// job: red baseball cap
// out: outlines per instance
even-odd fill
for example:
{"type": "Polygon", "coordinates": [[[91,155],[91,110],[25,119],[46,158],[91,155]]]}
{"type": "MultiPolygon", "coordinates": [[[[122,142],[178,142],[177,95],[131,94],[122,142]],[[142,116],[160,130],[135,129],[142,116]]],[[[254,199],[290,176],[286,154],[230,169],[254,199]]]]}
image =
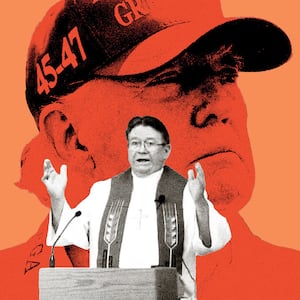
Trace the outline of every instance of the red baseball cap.
{"type": "Polygon", "coordinates": [[[109,76],[120,76],[140,74],[158,68],[179,55],[185,50],[193,46],[193,52],[202,55],[218,49],[222,45],[231,47],[234,53],[243,58],[243,65],[240,71],[260,71],[274,68],[286,62],[291,54],[291,47],[289,39],[285,33],[275,25],[265,20],[254,18],[224,18],[219,0],[89,0],[65,0],[59,2],[52,7],[38,25],[34,33],[29,47],[26,74],[26,98],[30,110],[37,121],[42,107],[55,101],[60,97],[76,90],[79,86],[92,79],[94,74],[109,76]]]}

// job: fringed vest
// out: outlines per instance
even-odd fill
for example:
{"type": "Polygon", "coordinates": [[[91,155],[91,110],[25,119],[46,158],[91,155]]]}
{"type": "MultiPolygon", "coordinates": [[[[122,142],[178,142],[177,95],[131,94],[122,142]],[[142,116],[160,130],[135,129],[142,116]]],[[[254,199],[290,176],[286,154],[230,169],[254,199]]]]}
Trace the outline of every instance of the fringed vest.
{"type": "MultiPolygon", "coordinates": [[[[175,267],[181,275],[184,233],[183,212],[182,203],[183,191],[186,184],[186,179],[165,165],[163,173],[159,181],[156,193],[156,198],[152,201],[156,201],[159,254],[159,266],[170,266],[175,267]]],[[[119,267],[119,258],[125,224],[133,186],[133,181],[130,168],[128,170],[112,178],[110,195],[103,215],[100,230],[98,251],[97,266],[101,268],[106,267],[119,267]]]]}

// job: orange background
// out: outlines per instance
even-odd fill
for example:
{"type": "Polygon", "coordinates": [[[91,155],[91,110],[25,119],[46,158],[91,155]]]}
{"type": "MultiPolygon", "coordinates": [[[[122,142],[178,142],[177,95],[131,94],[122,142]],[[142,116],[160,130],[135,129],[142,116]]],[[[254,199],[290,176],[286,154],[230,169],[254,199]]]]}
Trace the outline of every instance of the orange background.
{"type": "MultiPolygon", "coordinates": [[[[298,98],[300,59],[300,33],[298,0],[273,1],[269,0],[222,0],[224,16],[253,16],[263,18],[273,22],[283,29],[290,37],[293,47],[293,55],[289,62],[282,67],[271,71],[256,73],[241,73],[238,81],[248,107],[248,125],[256,169],[256,184],[251,201],[241,212],[252,231],[263,239],[277,245],[284,246],[300,250],[300,239],[299,235],[300,221],[299,215],[300,211],[300,177],[298,173],[300,166],[299,120],[300,102],[298,98]]],[[[19,161],[23,147],[38,132],[27,108],[24,94],[25,62],[29,40],[34,28],[54,0],[28,0],[24,1],[5,1],[0,10],[1,34],[0,54],[1,60],[1,97],[2,105],[0,122],[1,138],[1,165],[0,236],[0,249],[7,248],[25,241],[35,232],[48,211],[35,196],[14,186],[19,177],[19,161]]]]}

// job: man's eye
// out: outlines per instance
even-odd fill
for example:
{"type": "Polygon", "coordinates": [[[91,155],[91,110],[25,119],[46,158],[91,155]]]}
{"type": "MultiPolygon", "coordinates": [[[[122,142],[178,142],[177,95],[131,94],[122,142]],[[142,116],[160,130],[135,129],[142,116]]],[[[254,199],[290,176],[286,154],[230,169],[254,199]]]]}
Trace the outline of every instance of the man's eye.
{"type": "Polygon", "coordinates": [[[174,71],[170,71],[160,74],[154,78],[149,82],[148,81],[147,86],[154,86],[160,84],[174,83],[178,83],[179,81],[179,76],[178,72],[173,70],[174,71]]]}
{"type": "Polygon", "coordinates": [[[136,141],[131,141],[130,145],[131,144],[132,146],[136,146],[140,143],[136,141]]]}
{"type": "Polygon", "coordinates": [[[146,143],[148,144],[146,145],[150,146],[150,147],[155,145],[155,143],[150,141],[146,143]]]}

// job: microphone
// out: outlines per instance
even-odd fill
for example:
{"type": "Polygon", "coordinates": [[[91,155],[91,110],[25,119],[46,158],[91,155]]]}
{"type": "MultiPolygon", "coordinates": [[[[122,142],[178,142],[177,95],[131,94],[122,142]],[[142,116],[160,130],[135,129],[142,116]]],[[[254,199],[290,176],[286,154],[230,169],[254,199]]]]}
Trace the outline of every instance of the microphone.
{"type": "Polygon", "coordinates": [[[51,253],[49,261],[49,267],[55,267],[55,261],[54,252],[55,246],[58,241],[59,240],[66,229],[73,220],[75,218],[80,216],[81,215],[81,211],[77,211],[74,215],[68,222],[63,229],[55,241],[52,246],[51,253]]]}
{"type": "Polygon", "coordinates": [[[155,199],[155,201],[157,205],[157,210],[165,201],[165,195],[159,195],[158,199],[155,199]]]}

